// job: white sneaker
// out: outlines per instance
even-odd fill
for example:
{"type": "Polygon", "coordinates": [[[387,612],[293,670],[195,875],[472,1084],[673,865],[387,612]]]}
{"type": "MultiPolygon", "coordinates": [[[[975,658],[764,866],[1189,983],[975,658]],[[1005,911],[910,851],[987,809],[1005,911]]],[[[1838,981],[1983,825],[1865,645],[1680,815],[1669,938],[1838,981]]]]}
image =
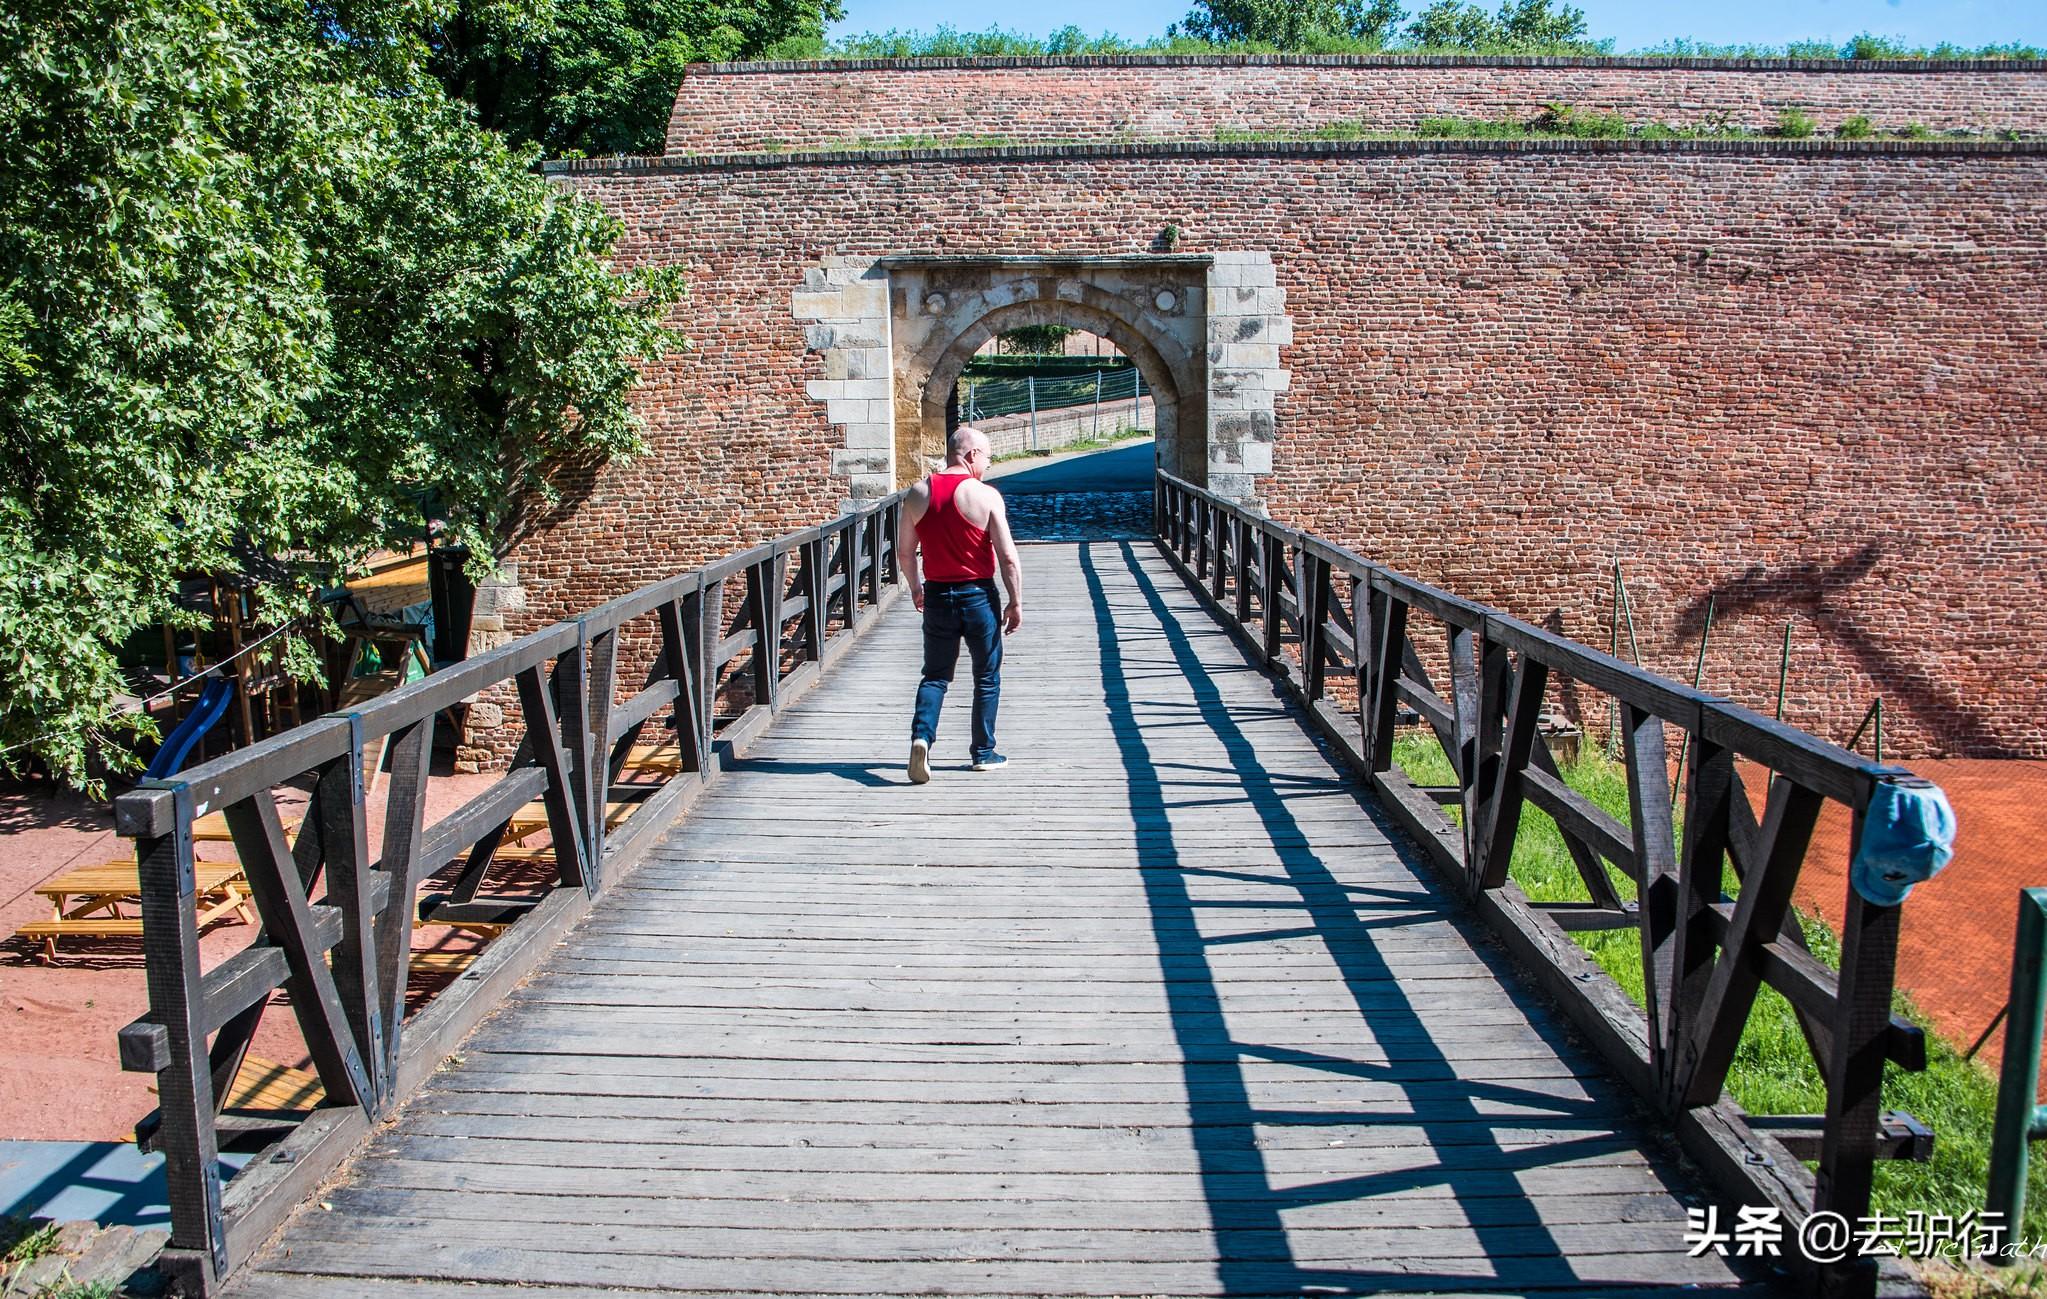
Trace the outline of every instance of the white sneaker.
{"type": "Polygon", "coordinates": [[[914,784],[925,784],[930,780],[929,756],[929,741],[920,738],[912,740],[908,764],[908,779],[914,784]]]}

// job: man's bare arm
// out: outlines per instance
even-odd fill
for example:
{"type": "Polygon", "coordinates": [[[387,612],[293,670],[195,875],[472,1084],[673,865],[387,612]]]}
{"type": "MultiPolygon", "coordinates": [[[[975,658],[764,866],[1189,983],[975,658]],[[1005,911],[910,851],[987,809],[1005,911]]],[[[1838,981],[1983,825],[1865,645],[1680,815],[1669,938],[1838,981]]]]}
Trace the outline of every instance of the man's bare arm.
{"type": "Polygon", "coordinates": [[[907,540],[907,554],[898,558],[899,565],[908,582],[914,607],[920,611],[924,608],[925,597],[924,582],[921,570],[921,549],[916,525],[928,509],[929,499],[928,482],[919,482],[908,491],[905,498],[901,532],[907,536],[898,535],[898,546],[907,540]]]}
{"type": "Polygon", "coordinates": [[[987,531],[995,549],[999,568],[1008,598],[1005,613],[1005,629],[1012,633],[1020,627],[1023,584],[1020,557],[1007,521],[1006,504],[998,491],[990,490],[994,499],[987,531]]]}

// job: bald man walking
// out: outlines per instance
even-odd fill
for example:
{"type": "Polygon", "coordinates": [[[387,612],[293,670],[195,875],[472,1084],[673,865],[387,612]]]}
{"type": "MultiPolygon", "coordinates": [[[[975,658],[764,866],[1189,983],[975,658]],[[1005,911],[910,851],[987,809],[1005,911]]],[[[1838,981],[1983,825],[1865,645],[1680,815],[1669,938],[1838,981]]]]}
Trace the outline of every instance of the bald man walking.
{"type": "Polygon", "coordinates": [[[911,552],[905,567],[914,604],[924,618],[924,666],[916,696],[908,773],[913,784],[930,780],[929,756],[946,690],[953,677],[962,640],[967,644],[974,676],[970,757],[973,771],[989,771],[1007,763],[994,744],[1004,632],[1015,632],[1021,625],[1022,574],[1001,494],[982,480],[991,463],[990,442],[978,429],[962,426],[948,440],[946,465],[909,490],[904,514],[911,527],[911,552]],[[994,579],[998,566],[1009,598],[1006,609],[1001,605],[994,579]]]}

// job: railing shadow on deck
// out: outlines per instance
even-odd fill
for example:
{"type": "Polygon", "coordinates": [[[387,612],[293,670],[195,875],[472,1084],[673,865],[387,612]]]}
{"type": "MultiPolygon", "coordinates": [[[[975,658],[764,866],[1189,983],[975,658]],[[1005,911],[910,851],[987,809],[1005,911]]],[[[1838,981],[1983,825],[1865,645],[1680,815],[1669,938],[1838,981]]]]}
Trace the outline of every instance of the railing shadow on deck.
{"type": "MultiPolygon", "coordinates": [[[[1878,783],[1919,781],[1906,769],[1873,763],[1815,737],[1416,580],[1161,472],[1156,493],[1155,540],[1181,576],[1262,661],[1442,875],[1639,1096],[1665,1118],[1714,1184],[1734,1203],[1776,1208],[1791,1240],[1808,1215],[1835,1212],[1853,1223],[1868,1212],[1875,1160],[1929,1157],[1933,1136],[1909,1116],[1880,1111],[1885,1062],[1924,1069],[1924,1034],[1891,1013],[1900,907],[1874,905],[1849,888],[1838,973],[1809,954],[1790,901],[1823,802],[1841,802],[1853,818],[1852,845],[1878,783]],[[1767,984],[1790,1001],[1827,1090],[1824,1115],[1755,1119],[1725,1094],[1726,1076],[1759,988],[1767,984]],[[1568,787],[1537,729],[1549,689],[1562,684],[1610,696],[1621,714],[1631,815],[1625,825],[1568,787]],[[1524,805],[1555,819],[1586,889],[1581,902],[1530,903],[1507,872],[1524,805]],[[1410,706],[1441,742],[1458,782],[1442,789],[1418,788],[1392,762],[1397,717],[1410,706]],[[1640,933],[1647,1006],[1639,1008],[1569,935],[1571,931],[1620,928],[1640,933]],[[1427,621],[1440,626],[1450,689],[1438,690],[1414,638],[1427,621]],[[1681,844],[1675,826],[1669,759],[1675,731],[1689,739],[1681,844]],[[1738,756],[1768,771],[1766,810],[1759,822],[1735,763],[1738,756]],[[1355,703],[1339,705],[1328,687],[1341,677],[1355,683],[1355,703]],[[1621,897],[1608,867],[1634,882],[1638,901],[1621,897]]],[[[1823,1294],[1874,1295],[1878,1261],[1854,1256],[1815,1268],[1823,1294]]],[[[1813,1268],[1793,1247],[1784,1262],[1813,1268]]]]}
{"type": "MultiPolygon", "coordinates": [[[[1303,790],[1268,773],[1211,672],[1127,544],[1080,547],[1080,563],[1096,618],[1107,710],[1130,797],[1140,871],[1161,956],[1169,1014],[1182,1057],[1190,1124],[1217,1250],[1219,1279],[1226,1293],[1365,1293],[1443,1288],[1546,1288],[1602,1284],[1582,1275],[1532,1200],[1522,1174],[1584,1158],[1635,1149],[1632,1114],[1618,1112],[1596,1082],[1582,1099],[1498,1079],[1464,1079],[1441,1039],[1459,1035],[1454,1015],[1424,1010],[1403,990],[1383,939],[1408,924],[1442,922],[1442,909],[1422,876],[1413,891],[1379,889],[1372,897],[1340,882],[1289,805],[1303,790]],[[1194,722],[1223,743],[1229,765],[1213,769],[1242,789],[1228,801],[1255,813],[1277,866],[1217,872],[1184,862],[1173,835],[1172,813],[1203,803],[1173,798],[1175,776],[1154,762],[1144,735],[1158,729],[1132,694],[1128,635],[1119,636],[1096,550],[1113,555],[1117,577],[1128,577],[1163,632],[1163,650],[1169,675],[1192,689],[1194,722]],[[1359,1018],[1388,1058],[1384,1063],[1281,1044],[1264,1044],[1229,1025],[1227,979],[1217,977],[1209,954],[1222,948],[1306,940],[1333,965],[1359,1018]],[[1296,1261],[1284,1213],[1427,1187],[1444,1186],[1483,1255],[1484,1271],[1433,1270],[1419,1257],[1378,1271],[1296,1261]],[[1420,1141],[1401,1169],[1284,1188],[1272,1186],[1258,1129],[1389,1122],[1418,1129],[1420,1141]],[[1328,1108],[1254,1102],[1247,1062],[1389,1087],[1387,1098],[1328,1108]],[[1299,915],[1300,924],[1248,933],[1206,934],[1200,917],[1217,915],[1217,903],[1196,897],[1189,881],[1219,874],[1280,890],[1249,906],[1299,915]],[[1515,1122],[1585,1135],[1515,1148],[1498,1133],[1515,1122]],[[1500,1105],[1518,1112],[1503,1123],[1500,1105]]],[[[1352,786],[1332,782],[1331,795],[1376,826],[1376,809],[1352,786]]],[[[1539,1014],[1527,1024],[1562,1054],[1571,1050],[1539,1014]]]]}
{"type": "Polygon", "coordinates": [[[172,1236],[159,1265],[178,1292],[210,1295],[394,1108],[414,1092],[474,1025],[775,716],[847,651],[895,592],[900,493],[821,526],[779,538],[639,590],[341,714],[330,715],[116,799],[116,829],[137,841],[150,1012],[119,1033],[122,1067],[156,1074],[161,1108],[137,1132],[165,1154],[172,1236]],[[505,775],[456,810],[428,823],[426,787],[436,725],[445,710],[493,688],[517,691],[525,735],[505,775]],[[194,821],[223,811],[262,924],[247,948],[202,969],[194,901],[194,821]],[[265,1010],[282,1002],[294,1015],[325,1097],[311,1112],[243,1116],[221,1112],[265,1010]],[[498,934],[444,991],[408,1016],[405,1005],[414,923],[467,926],[498,934]],[[380,851],[371,850],[365,745],[390,748],[380,851]],[[285,783],[311,784],[307,815],[293,839],[271,792],[285,783]],[[484,894],[484,883],[509,860],[541,880],[539,889],[484,894]],[[242,1171],[224,1184],[217,1155],[230,1140],[263,1147],[242,1171]],[[637,690],[619,685],[620,660],[653,662],[637,690]],[[449,889],[415,901],[420,885],[438,874],[449,889]],[[744,707],[720,716],[721,700],[744,707]]]}

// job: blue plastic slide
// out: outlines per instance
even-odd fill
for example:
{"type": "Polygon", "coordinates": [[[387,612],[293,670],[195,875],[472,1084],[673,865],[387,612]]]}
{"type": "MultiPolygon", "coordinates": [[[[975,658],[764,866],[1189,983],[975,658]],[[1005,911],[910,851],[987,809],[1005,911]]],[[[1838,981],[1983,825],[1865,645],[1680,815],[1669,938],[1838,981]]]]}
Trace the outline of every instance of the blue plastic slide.
{"type": "Polygon", "coordinates": [[[225,713],[234,695],[234,681],[226,677],[215,677],[206,684],[194,708],[166,738],[144,772],[144,779],[163,779],[180,770],[190,752],[225,713]]]}

